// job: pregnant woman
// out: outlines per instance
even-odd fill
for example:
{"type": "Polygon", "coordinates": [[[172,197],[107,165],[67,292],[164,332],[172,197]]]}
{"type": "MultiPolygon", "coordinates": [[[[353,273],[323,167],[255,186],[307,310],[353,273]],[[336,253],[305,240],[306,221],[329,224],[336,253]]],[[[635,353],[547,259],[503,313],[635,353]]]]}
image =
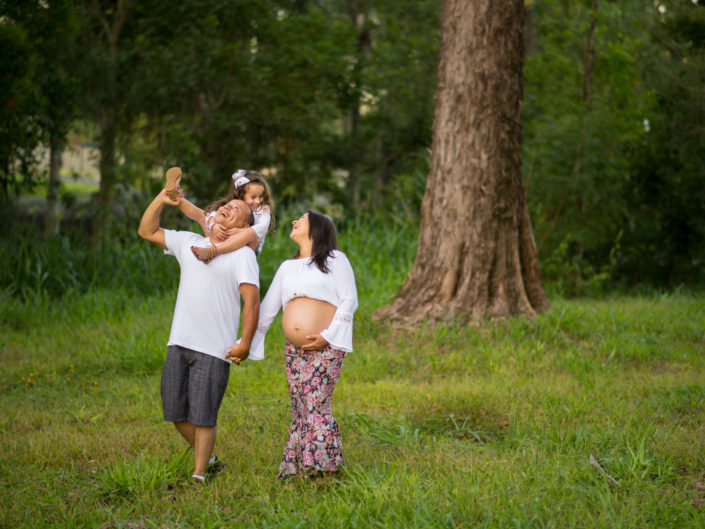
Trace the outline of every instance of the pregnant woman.
{"type": "Polygon", "coordinates": [[[340,373],[345,354],[352,351],[353,315],[357,307],[357,295],[353,270],[345,254],[338,250],[335,227],[329,218],[317,212],[309,211],[293,222],[290,238],[300,247],[296,256],[281,264],[260,307],[259,325],[252,344],[252,356],[262,357],[265,334],[279,310],[283,307],[282,325],[285,336],[286,373],[292,408],[292,419],[288,438],[279,469],[278,478],[283,479],[296,475],[307,477],[326,475],[336,472],[344,462],[338,426],[331,412],[331,397],[340,373]]]}

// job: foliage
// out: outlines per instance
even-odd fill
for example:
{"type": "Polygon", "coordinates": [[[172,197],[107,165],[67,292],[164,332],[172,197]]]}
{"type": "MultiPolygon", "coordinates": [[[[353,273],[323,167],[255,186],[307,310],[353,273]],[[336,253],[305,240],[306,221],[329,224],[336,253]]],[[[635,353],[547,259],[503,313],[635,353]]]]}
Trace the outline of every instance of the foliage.
{"type": "MultiPolygon", "coordinates": [[[[205,204],[226,191],[232,171],[245,166],[263,171],[272,185],[275,198],[285,209],[316,207],[348,222],[362,216],[372,223],[388,213],[415,225],[428,174],[441,0],[364,0],[353,2],[337,0],[205,0],[124,2],[67,0],[1,1],[0,6],[0,191],[8,202],[46,177],[37,164],[38,146],[66,133],[68,123],[82,126],[85,139],[101,146],[101,191],[82,219],[97,243],[104,219],[117,218],[109,231],[122,243],[126,225],[117,203],[134,190],[151,195],[159,187],[164,168],[176,164],[184,168],[186,194],[205,204]]],[[[523,157],[527,198],[545,278],[566,295],[598,292],[622,284],[631,286],[643,282],[672,288],[681,283],[702,285],[705,205],[700,180],[704,170],[703,121],[703,2],[690,0],[637,1],[537,0],[527,3],[523,157]]],[[[62,225],[71,233],[71,214],[62,225]]],[[[41,225],[43,215],[31,218],[41,225]]]]}
{"type": "Polygon", "coordinates": [[[686,1],[660,2],[663,9],[655,26],[652,58],[642,65],[644,77],[656,95],[645,117],[649,130],[635,146],[631,164],[631,179],[622,186],[622,192],[631,205],[619,256],[619,274],[647,283],[673,286],[681,283],[702,284],[705,259],[705,191],[702,184],[705,171],[705,97],[701,88],[705,83],[705,4],[686,1]]]}
{"type": "Polygon", "coordinates": [[[533,2],[531,18],[535,28],[525,68],[524,140],[524,164],[529,205],[546,279],[563,285],[563,292],[585,293],[600,285],[609,286],[619,281],[631,285],[640,282],[672,287],[680,283],[702,284],[704,196],[699,182],[703,173],[703,94],[696,88],[702,84],[705,67],[701,45],[705,12],[702,3],[689,1],[657,2],[645,8],[642,2],[562,2],[549,0],[533,2]]]}
{"type": "Polygon", "coordinates": [[[189,27],[169,26],[173,37],[163,46],[148,49],[149,69],[159,71],[162,84],[144,92],[163,96],[150,106],[164,158],[183,165],[197,185],[187,189],[198,198],[209,199],[227,189],[228,177],[236,167],[253,167],[264,171],[281,203],[298,202],[304,197],[324,196],[326,201],[345,203],[346,178],[353,163],[361,166],[366,198],[379,197],[397,172],[418,168],[419,153],[429,141],[432,91],[435,71],[435,46],[428,46],[427,30],[435,24],[437,2],[417,2],[410,10],[407,3],[388,1],[351,6],[336,2],[303,2],[294,4],[278,2],[245,3],[237,9],[225,2],[182,4],[174,16],[183,18],[185,11],[202,10],[212,15],[192,17],[189,27]],[[362,114],[357,132],[351,131],[350,115],[356,111],[362,114]],[[164,91],[164,86],[177,88],[174,92],[164,91]],[[366,22],[358,29],[360,16],[366,22]],[[361,39],[370,45],[361,49],[361,39]]]}
{"type": "Polygon", "coordinates": [[[30,169],[35,160],[33,151],[39,142],[40,131],[34,109],[38,96],[36,89],[32,82],[31,74],[33,59],[31,46],[25,30],[20,26],[5,22],[0,22],[0,180],[2,197],[6,200],[13,194],[19,194],[20,187],[30,187],[37,177],[30,169]],[[16,171],[20,173],[21,181],[15,177],[16,171]]]}
{"type": "Polygon", "coordinates": [[[584,2],[543,1],[534,3],[532,19],[535,23],[535,50],[527,59],[525,68],[524,143],[524,165],[529,206],[537,242],[543,263],[557,262],[558,266],[548,266],[549,278],[576,284],[591,278],[590,270],[600,271],[610,264],[610,253],[621,237],[630,205],[621,193],[623,183],[629,179],[633,147],[645,133],[643,122],[651,93],[640,78],[639,61],[645,34],[643,8],[641,2],[599,3],[597,12],[584,2]]]}

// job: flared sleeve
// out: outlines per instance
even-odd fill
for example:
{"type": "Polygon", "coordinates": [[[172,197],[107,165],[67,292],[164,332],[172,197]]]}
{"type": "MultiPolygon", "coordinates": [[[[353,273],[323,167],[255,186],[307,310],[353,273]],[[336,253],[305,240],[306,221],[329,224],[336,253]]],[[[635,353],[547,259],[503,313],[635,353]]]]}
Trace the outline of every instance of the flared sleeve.
{"type": "Polygon", "coordinates": [[[352,352],[353,330],[353,317],[358,305],[357,293],[353,269],[346,255],[340,251],[336,251],[333,258],[328,260],[329,272],[333,277],[339,302],[333,318],[328,328],[319,334],[335,348],[348,352],[352,352]]]}
{"type": "Polygon", "coordinates": [[[250,349],[250,354],[249,358],[253,360],[262,360],[264,357],[264,343],[266,334],[274,319],[278,313],[282,306],[282,278],[284,274],[283,268],[284,262],[278,269],[266,294],[260,305],[259,319],[257,328],[254,334],[250,349]]]}

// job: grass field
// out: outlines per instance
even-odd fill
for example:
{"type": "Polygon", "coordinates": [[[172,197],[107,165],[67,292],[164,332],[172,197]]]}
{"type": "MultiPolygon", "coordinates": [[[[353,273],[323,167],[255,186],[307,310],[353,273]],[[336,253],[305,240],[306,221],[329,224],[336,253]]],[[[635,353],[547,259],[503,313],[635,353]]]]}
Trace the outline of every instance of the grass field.
{"type": "MultiPolygon", "coordinates": [[[[389,252],[395,240],[375,240],[373,232],[364,238],[340,238],[356,269],[361,302],[355,321],[355,351],[347,357],[332,404],[342,432],[347,466],[338,480],[323,485],[297,480],[285,487],[275,477],[290,418],[280,327],[275,323],[267,338],[267,359],[233,368],[221,415],[216,452],[229,466],[204,488],[189,484],[191,457],[172,427],[161,420],[159,379],[176,291],[173,280],[145,295],[127,287],[74,289],[57,298],[43,294],[42,284],[24,290],[21,302],[10,287],[0,291],[0,423],[3,433],[0,451],[0,527],[44,527],[151,528],[288,527],[705,528],[705,295],[685,293],[593,299],[552,299],[551,309],[531,320],[521,319],[395,332],[370,320],[370,312],[392,296],[413,256],[413,246],[389,252]]],[[[291,247],[280,233],[260,259],[264,284],[291,247]]],[[[26,266],[35,266],[41,254],[45,268],[62,253],[31,254],[27,248],[26,266]]],[[[157,250],[132,262],[157,269],[151,259],[163,259],[157,250]]]]}
{"type": "Polygon", "coordinates": [[[356,351],[348,357],[334,399],[334,411],[340,423],[348,466],[338,481],[323,487],[297,481],[288,489],[274,478],[288,425],[289,409],[279,328],[268,336],[268,358],[233,370],[221,417],[217,451],[229,468],[203,489],[190,486],[187,479],[191,457],[171,427],[160,419],[159,374],[172,311],[173,293],[141,299],[109,291],[86,294],[58,305],[45,302],[19,304],[5,297],[2,304],[2,449],[0,460],[3,493],[0,525],[4,527],[632,527],[703,527],[705,523],[705,411],[704,298],[684,296],[554,301],[550,310],[534,319],[489,323],[475,327],[447,327],[402,334],[378,327],[363,312],[356,318],[356,351]],[[589,462],[594,455],[605,474],[589,462]]]}

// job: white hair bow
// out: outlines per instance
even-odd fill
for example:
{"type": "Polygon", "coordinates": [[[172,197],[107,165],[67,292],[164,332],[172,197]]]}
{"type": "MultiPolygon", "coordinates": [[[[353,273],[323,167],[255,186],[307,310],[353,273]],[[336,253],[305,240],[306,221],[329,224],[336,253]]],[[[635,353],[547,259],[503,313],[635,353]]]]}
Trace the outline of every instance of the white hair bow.
{"type": "Polygon", "coordinates": [[[232,175],[233,182],[236,189],[250,182],[250,180],[245,176],[246,170],[240,168],[237,172],[232,175]]]}

